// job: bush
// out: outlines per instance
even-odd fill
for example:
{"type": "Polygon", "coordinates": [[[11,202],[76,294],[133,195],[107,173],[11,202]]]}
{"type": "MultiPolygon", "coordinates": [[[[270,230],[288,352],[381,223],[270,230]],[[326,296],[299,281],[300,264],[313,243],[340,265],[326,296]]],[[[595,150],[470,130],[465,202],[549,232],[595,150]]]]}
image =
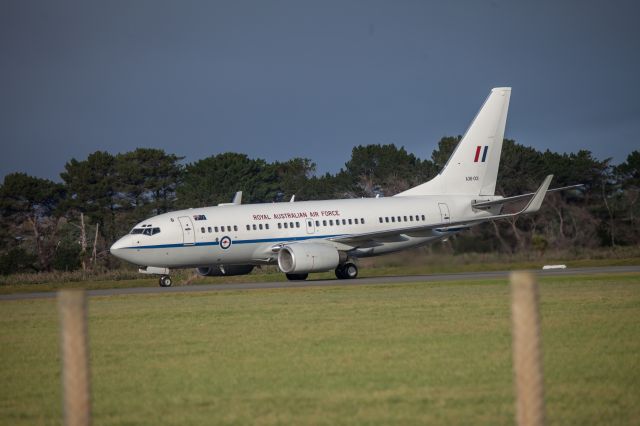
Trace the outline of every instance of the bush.
{"type": "Polygon", "coordinates": [[[15,247],[0,256],[0,275],[6,275],[23,272],[33,272],[37,270],[34,266],[37,260],[36,256],[19,247],[15,247]]]}
{"type": "Polygon", "coordinates": [[[53,268],[58,271],[72,271],[79,268],[81,264],[80,254],[81,250],[80,246],[76,243],[63,242],[58,246],[55,252],[52,264],[53,268]]]}

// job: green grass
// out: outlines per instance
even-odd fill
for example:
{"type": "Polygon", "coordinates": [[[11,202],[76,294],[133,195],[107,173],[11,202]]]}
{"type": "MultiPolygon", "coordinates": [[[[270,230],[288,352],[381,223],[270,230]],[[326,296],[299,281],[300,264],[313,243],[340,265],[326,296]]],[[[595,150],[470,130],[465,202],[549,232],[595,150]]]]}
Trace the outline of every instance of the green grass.
{"type": "MultiPolygon", "coordinates": [[[[510,341],[509,290],[505,280],[248,291],[211,292],[191,294],[120,296],[91,298],[89,316],[95,424],[514,424],[514,411],[510,341]]],[[[639,424],[640,413],[640,274],[619,274],[608,276],[546,278],[540,283],[547,409],[550,424],[639,424]]],[[[57,316],[54,300],[0,301],[0,424],[60,424],[61,418],[57,316]]]]}
{"type": "MultiPolygon", "coordinates": [[[[471,255],[450,256],[421,254],[420,256],[392,255],[380,258],[365,259],[360,262],[360,277],[400,276],[488,271],[521,270],[525,269],[538,270],[544,265],[562,263],[571,268],[614,266],[629,266],[640,265],[640,258],[634,250],[629,257],[616,257],[569,259],[556,258],[542,259],[510,259],[492,254],[484,255],[475,254],[471,255]]],[[[147,276],[131,271],[109,271],[104,278],[81,280],[79,273],[28,274],[24,276],[24,281],[20,281],[21,275],[0,278],[0,294],[7,294],[56,291],[65,288],[81,288],[85,290],[158,286],[158,276],[147,276]],[[65,280],[66,275],[74,278],[65,280]]],[[[261,268],[257,268],[250,274],[241,276],[223,277],[201,277],[192,269],[171,271],[175,286],[191,284],[210,284],[260,282],[277,282],[286,280],[284,274],[280,272],[276,266],[268,266],[261,268]]],[[[312,273],[309,279],[335,279],[334,272],[312,273]]]]}

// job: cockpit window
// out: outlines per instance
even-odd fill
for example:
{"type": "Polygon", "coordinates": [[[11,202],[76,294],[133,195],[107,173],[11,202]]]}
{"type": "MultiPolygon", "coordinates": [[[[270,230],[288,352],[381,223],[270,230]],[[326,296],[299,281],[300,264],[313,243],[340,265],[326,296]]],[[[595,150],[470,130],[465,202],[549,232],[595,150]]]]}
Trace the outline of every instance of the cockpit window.
{"type": "Polygon", "coordinates": [[[141,234],[150,236],[153,235],[160,233],[161,231],[159,227],[154,227],[156,228],[135,228],[129,233],[132,234],[141,234]]]}

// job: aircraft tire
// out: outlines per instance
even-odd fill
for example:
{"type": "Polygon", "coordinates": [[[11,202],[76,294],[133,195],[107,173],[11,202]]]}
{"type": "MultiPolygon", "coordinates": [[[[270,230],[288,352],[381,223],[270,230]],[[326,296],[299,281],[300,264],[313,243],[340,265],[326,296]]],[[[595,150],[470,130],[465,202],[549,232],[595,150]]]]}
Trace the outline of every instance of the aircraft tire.
{"type": "Polygon", "coordinates": [[[171,277],[167,275],[164,275],[160,277],[159,281],[159,285],[162,287],[169,287],[172,285],[172,281],[171,277]]]}
{"type": "Polygon", "coordinates": [[[346,279],[345,270],[344,265],[338,265],[338,266],[335,270],[335,274],[338,279],[346,279]]]}
{"type": "Polygon", "coordinates": [[[355,279],[358,275],[358,270],[357,266],[353,263],[346,263],[342,268],[345,280],[346,279],[355,279]]]}
{"type": "Polygon", "coordinates": [[[291,274],[287,273],[286,276],[289,281],[303,281],[307,279],[308,277],[308,273],[296,274],[291,274]]]}

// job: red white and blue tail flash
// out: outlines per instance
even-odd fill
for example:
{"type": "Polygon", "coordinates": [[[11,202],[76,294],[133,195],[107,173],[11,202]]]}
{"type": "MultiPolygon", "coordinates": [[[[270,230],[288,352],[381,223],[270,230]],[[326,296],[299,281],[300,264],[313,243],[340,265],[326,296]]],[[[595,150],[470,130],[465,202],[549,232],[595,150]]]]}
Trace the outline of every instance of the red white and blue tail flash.
{"type": "Polygon", "coordinates": [[[474,160],[477,164],[478,161],[485,162],[487,157],[488,148],[490,147],[484,145],[484,149],[482,150],[482,146],[477,146],[477,147],[474,160]],[[481,149],[482,151],[482,157],[480,161],[480,157],[481,149]]]}

